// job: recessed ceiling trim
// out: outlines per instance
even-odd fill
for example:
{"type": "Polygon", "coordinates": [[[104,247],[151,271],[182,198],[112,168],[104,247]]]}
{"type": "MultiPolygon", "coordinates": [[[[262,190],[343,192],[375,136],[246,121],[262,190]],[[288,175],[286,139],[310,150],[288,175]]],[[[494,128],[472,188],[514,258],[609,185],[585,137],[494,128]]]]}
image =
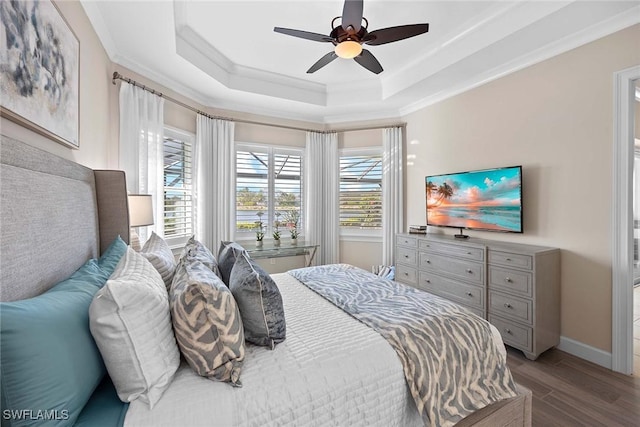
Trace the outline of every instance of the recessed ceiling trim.
{"type": "Polygon", "coordinates": [[[418,83],[473,54],[552,14],[573,2],[565,1],[563,2],[508,2],[480,17],[475,25],[467,28],[461,27],[447,36],[449,40],[436,48],[424,53],[401,69],[383,78],[383,99],[386,99],[418,83]]]}
{"type": "Polygon", "coordinates": [[[227,87],[232,89],[323,106],[327,105],[326,85],[240,65],[233,62],[207,41],[191,27],[187,21],[188,12],[186,2],[174,2],[174,19],[176,43],[176,53],[227,87]]]}
{"type": "Polygon", "coordinates": [[[541,62],[631,26],[640,23],[640,5],[633,8],[625,10],[617,15],[577,32],[560,39],[555,42],[544,46],[534,51],[525,54],[513,60],[479,74],[445,90],[399,109],[402,116],[416,111],[490,82],[541,62]]]}

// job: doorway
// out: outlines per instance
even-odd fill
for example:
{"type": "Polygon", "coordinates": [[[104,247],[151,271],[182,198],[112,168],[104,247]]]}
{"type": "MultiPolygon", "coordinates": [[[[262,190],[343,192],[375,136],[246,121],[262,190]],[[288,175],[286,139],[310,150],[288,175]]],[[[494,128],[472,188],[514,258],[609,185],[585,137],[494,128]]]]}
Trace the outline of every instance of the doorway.
{"type": "Polygon", "coordinates": [[[634,130],[633,140],[634,158],[633,181],[633,276],[631,285],[633,288],[633,306],[632,310],[633,326],[633,375],[640,378],[640,249],[639,245],[640,239],[640,79],[635,81],[633,126],[634,130]]]}
{"type": "Polygon", "coordinates": [[[612,340],[611,369],[626,374],[632,374],[634,362],[634,317],[633,258],[634,238],[633,185],[635,126],[636,82],[640,80],[640,65],[614,73],[614,141],[613,174],[612,233],[612,340]]]}

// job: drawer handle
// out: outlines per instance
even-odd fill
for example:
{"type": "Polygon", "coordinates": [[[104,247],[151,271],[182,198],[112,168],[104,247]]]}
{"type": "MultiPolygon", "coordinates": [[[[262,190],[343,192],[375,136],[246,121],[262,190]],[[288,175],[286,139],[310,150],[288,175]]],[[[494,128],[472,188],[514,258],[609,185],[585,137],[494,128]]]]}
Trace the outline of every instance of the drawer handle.
{"type": "Polygon", "coordinates": [[[504,282],[511,283],[512,283],[512,279],[510,277],[506,277],[504,280],[506,281],[504,282]]]}
{"type": "Polygon", "coordinates": [[[430,260],[428,259],[427,258],[425,262],[429,264],[430,264],[430,260]]]}
{"type": "Polygon", "coordinates": [[[468,255],[472,255],[472,252],[467,252],[468,255]]]}
{"type": "Polygon", "coordinates": [[[474,273],[473,272],[471,269],[466,269],[466,272],[470,274],[474,273]]]}
{"type": "Polygon", "coordinates": [[[425,282],[430,284],[431,282],[431,280],[429,279],[425,279],[425,282]]]}
{"type": "Polygon", "coordinates": [[[509,303],[504,303],[504,307],[508,309],[512,309],[514,307],[509,303]]]}
{"type": "Polygon", "coordinates": [[[406,276],[409,276],[409,273],[408,272],[404,272],[405,277],[406,276]]]}
{"type": "Polygon", "coordinates": [[[409,257],[409,256],[405,254],[404,256],[407,260],[409,257]]]}
{"type": "Polygon", "coordinates": [[[470,297],[473,297],[473,294],[471,292],[467,292],[466,295],[470,297]]]}
{"type": "Polygon", "coordinates": [[[510,262],[513,260],[510,258],[506,258],[506,261],[510,262]]]}
{"type": "Polygon", "coordinates": [[[504,332],[510,335],[512,335],[512,331],[508,328],[506,328],[505,327],[504,332]]]}

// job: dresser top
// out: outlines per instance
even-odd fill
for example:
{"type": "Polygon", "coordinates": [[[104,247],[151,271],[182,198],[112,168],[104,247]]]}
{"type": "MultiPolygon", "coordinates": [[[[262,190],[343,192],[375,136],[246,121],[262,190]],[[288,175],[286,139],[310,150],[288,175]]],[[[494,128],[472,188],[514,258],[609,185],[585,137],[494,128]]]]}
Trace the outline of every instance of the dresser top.
{"type": "Polygon", "coordinates": [[[422,240],[427,240],[431,241],[471,247],[486,247],[491,250],[518,253],[524,253],[528,254],[548,252],[558,251],[558,248],[534,245],[512,242],[504,242],[493,240],[470,237],[467,239],[456,238],[450,235],[429,233],[423,234],[401,233],[400,236],[415,238],[422,240]]]}

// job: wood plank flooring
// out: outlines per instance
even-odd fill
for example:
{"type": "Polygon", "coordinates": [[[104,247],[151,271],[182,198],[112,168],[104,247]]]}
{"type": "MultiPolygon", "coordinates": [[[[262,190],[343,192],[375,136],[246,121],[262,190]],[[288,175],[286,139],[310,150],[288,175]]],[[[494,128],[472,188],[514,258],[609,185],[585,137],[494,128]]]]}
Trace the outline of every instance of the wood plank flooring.
{"type": "Polygon", "coordinates": [[[516,381],[533,391],[533,426],[549,427],[554,426],[603,426],[607,427],[624,426],[640,426],[640,377],[619,374],[556,349],[552,349],[544,353],[535,361],[528,361],[520,351],[508,347],[508,364],[516,381]]]}

